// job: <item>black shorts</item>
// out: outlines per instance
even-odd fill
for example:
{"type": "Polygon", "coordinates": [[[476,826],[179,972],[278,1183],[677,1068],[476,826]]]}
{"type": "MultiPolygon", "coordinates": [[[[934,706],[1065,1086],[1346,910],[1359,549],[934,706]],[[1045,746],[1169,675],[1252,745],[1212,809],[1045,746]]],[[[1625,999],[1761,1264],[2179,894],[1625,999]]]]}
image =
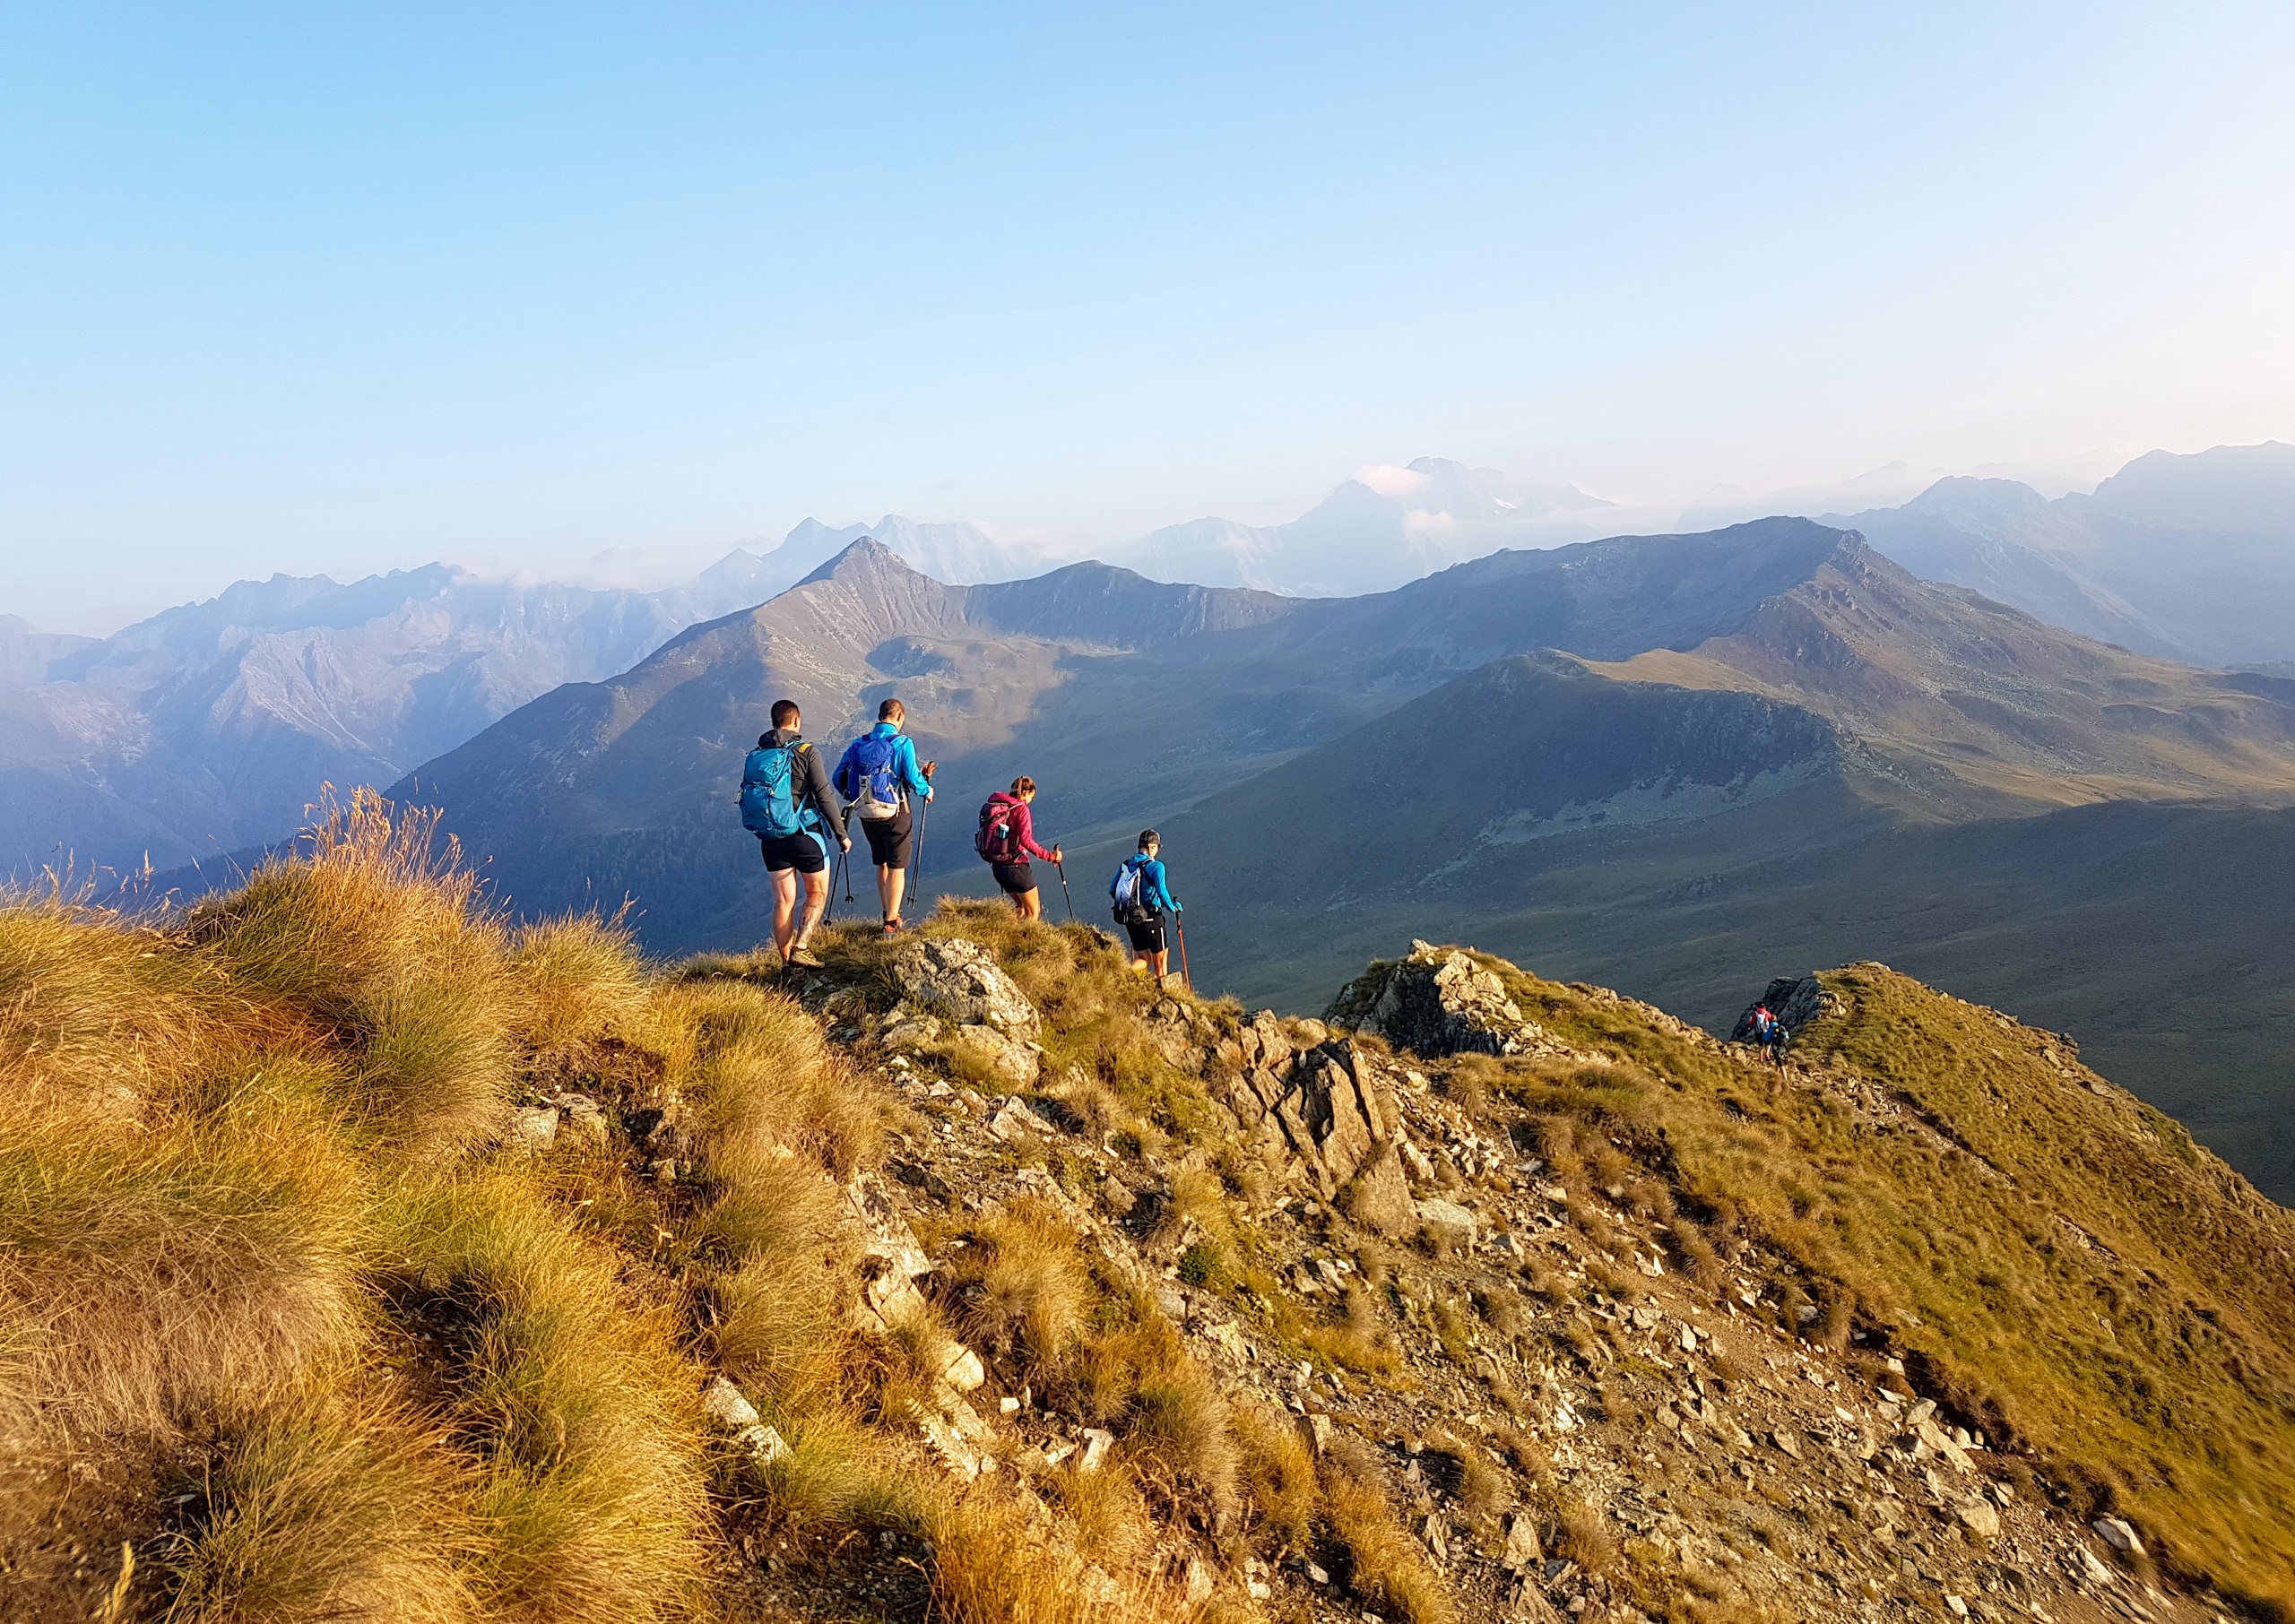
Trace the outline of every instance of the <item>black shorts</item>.
{"type": "Polygon", "coordinates": [[[1152,955],[1166,951],[1165,917],[1158,912],[1145,921],[1126,921],[1124,926],[1134,953],[1141,955],[1152,955]]]}
{"type": "Polygon", "coordinates": [[[1004,892],[1009,894],[1019,895],[1037,889],[1030,862],[1024,860],[1016,863],[994,863],[992,868],[996,882],[1004,892]]]}
{"type": "Polygon", "coordinates": [[[905,803],[892,818],[870,820],[854,816],[852,820],[864,834],[874,865],[880,868],[905,868],[909,864],[914,818],[911,809],[905,803]]]}
{"type": "Polygon", "coordinates": [[[819,837],[810,832],[802,832],[786,836],[758,835],[765,866],[769,872],[779,872],[792,869],[807,875],[823,872],[827,866],[826,849],[819,837]]]}

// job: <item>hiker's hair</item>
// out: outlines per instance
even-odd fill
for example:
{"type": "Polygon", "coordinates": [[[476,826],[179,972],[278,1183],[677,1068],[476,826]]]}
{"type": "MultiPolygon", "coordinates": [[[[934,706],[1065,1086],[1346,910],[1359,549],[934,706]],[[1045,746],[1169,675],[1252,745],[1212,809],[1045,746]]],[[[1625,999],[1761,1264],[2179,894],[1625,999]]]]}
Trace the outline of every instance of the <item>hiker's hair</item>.
{"type": "Polygon", "coordinates": [[[1138,849],[1143,852],[1153,847],[1160,847],[1160,836],[1157,831],[1151,828],[1142,831],[1139,837],[1138,849]]]}
{"type": "Polygon", "coordinates": [[[784,729],[799,720],[801,714],[800,708],[794,700],[785,699],[777,700],[771,707],[770,717],[773,727],[776,729],[784,729]]]}
{"type": "Polygon", "coordinates": [[[895,697],[888,697],[880,703],[878,712],[879,721],[900,721],[905,720],[905,707],[901,701],[895,697]]]}
{"type": "Polygon", "coordinates": [[[1035,792],[1037,787],[1033,778],[1023,775],[1013,780],[1010,791],[1013,795],[1025,797],[1035,792]]]}

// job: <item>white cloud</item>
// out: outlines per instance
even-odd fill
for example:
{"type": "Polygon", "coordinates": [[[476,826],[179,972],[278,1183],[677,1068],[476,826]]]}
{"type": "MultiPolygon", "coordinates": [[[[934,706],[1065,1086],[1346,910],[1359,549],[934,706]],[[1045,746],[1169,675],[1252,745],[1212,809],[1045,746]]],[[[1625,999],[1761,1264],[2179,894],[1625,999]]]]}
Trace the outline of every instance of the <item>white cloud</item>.
{"type": "Polygon", "coordinates": [[[1380,495],[1390,497],[1400,497],[1416,492],[1428,483],[1429,476],[1407,467],[1395,465],[1370,464],[1357,469],[1353,476],[1355,480],[1380,495]]]}

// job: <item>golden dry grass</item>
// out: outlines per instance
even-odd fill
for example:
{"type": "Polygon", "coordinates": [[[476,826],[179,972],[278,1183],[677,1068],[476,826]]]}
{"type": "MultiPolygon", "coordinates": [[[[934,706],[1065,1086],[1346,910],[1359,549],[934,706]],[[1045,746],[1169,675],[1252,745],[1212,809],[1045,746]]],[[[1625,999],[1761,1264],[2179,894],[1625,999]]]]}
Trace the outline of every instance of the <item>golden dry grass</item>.
{"type": "MultiPolygon", "coordinates": [[[[1023,1201],[973,1216],[931,1306],[888,1341],[862,1336],[853,1317],[859,1236],[844,1186],[879,1161],[897,1111],[825,1041],[820,1023],[735,961],[650,970],[616,921],[590,917],[514,927],[492,913],[432,826],[362,792],[329,809],[295,852],[186,914],[134,922],[50,895],[0,903],[0,1442],[8,1461],[0,1561],[18,1580],[11,1618],[303,1624],[325,1620],[616,1624],[757,1616],[740,1553],[770,1537],[804,1562],[866,1566],[881,1533],[905,1534],[923,1611],[967,1624],[1189,1619],[1194,1612],[1161,1564],[1169,1537],[1338,1542],[1399,1617],[1441,1620],[1369,1481],[1324,1479],[1286,1420],[1239,1413],[1150,1300],[1106,1269],[1053,1204],[1023,1201]],[[989,1481],[960,1492],[926,1464],[910,1415],[953,1331],[1012,1382],[1119,1438],[1104,1468],[1045,1481],[1044,1506],[989,1481]],[[697,1398],[714,1371],[733,1378],[791,1447],[769,1464],[706,1429],[697,1398]],[[596,1102],[604,1133],[529,1151],[505,1136],[511,1107],[569,1093],[596,1102]],[[20,1568],[20,1551],[119,1548],[119,1561],[20,1568]],[[104,1488],[75,1487],[74,1462],[93,1456],[104,1488]]],[[[986,936],[1046,1011],[1054,1071],[1078,1118],[1161,1145],[1216,1139],[1199,1081],[1176,1069],[1141,1024],[1155,994],[1092,932],[1019,926],[990,910],[958,910],[931,927],[986,936]]],[[[1208,1279],[1244,1250],[1220,1176],[1190,1163],[1168,1217],[1200,1233],[1208,1279]]]]}

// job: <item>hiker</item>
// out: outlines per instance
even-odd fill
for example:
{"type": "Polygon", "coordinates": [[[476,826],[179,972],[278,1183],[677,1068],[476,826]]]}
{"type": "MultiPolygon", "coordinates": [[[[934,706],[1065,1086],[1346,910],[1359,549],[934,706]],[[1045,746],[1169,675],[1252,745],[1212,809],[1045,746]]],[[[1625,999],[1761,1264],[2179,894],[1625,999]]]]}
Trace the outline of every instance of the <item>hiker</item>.
{"type": "Polygon", "coordinates": [[[818,753],[801,737],[801,708],[792,701],[782,698],[771,706],[772,726],[746,759],[740,799],[743,826],[758,836],[765,866],[774,886],[774,940],[784,964],[818,969],[822,963],[808,946],[829,900],[828,842],[832,836],[848,852],[852,842],[843,832],[843,809],[818,753]]]}
{"type": "Polygon", "coordinates": [[[1781,1066],[1788,1037],[1787,1030],[1766,1006],[1757,1005],[1748,1016],[1749,1034],[1755,1047],[1762,1051],[1772,1065],[1781,1066]]]}
{"type": "Polygon", "coordinates": [[[1024,775],[1014,780],[1009,792],[992,793],[982,808],[975,840],[976,852],[990,863],[999,886],[1011,901],[1021,920],[1041,920],[1041,899],[1029,860],[1032,856],[1060,865],[1063,860],[1063,848],[1043,849],[1035,840],[1029,804],[1037,793],[1035,780],[1024,775]]]}
{"type": "Polygon", "coordinates": [[[905,708],[898,698],[888,697],[879,704],[876,727],[848,746],[833,777],[836,790],[845,798],[849,819],[858,818],[876,867],[885,932],[891,935],[903,929],[902,910],[914,827],[912,795],[932,799],[931,778],[936,764],[930,761],[919,764],[914,742],[902,732],[905,708]]]}
{"type": "Polygon", "coordinates": [[[1165,915],[1183,911],[1169,893],[1165,868],[1159,860],[1160,838],[1158,832],[1149,828],[1139,834],[1137,852],[1121,866],[1110,885],[1115,921],[1124,927],[1133,951],[1129,968],[1137,972],[1152,972],[1159,984],[1168,973],[1168,947],[1165,937],[1165,915]]]}

